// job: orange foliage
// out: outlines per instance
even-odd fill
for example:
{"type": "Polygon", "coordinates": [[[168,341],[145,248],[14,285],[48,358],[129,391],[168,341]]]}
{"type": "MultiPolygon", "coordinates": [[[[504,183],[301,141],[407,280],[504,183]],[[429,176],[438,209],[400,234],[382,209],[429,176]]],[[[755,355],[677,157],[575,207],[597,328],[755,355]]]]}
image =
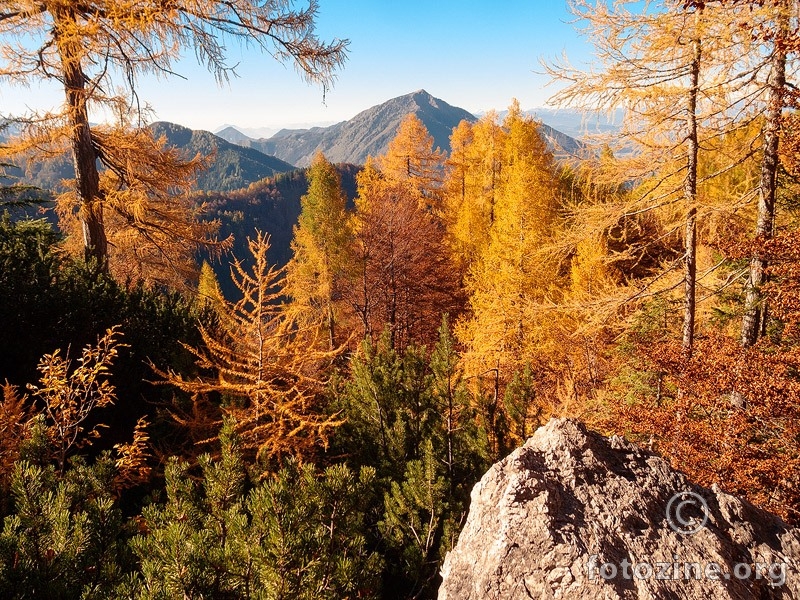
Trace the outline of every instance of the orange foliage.
{"type": "Polygon", "coordinates": [[[116,399],[116,390],[110,379],[110,367],[116,358],[120,347],[125,347],[117,340],[121,334],[117,327],[112,327],[100,338],[95,346],[88,346],[84,348],[75,368],[68,352],[63,358],[59,350],[43,356],[39,363],[40,386],[29,384],[28,388],[36,398],[42,401],[47,432],[54,449],[54,457],[63,473],[68,455],[74,450],[91,444],[93,439],[98,438],[103,424],[97,424],[88,429],[90,417],[95,410],[113,404],[116,399]]]}
{"type": "Polygon", "coordinates": [[[28,396],[20,394],[18,388],[7,381],[0,388],[3,392],[0,401],[0,486],[5,487],[13,471],[14,464],[19,455],[20,446],[26,437],[32,413],[28,396]]]}
{"type": "Polygon", "coordinates": [[[418,193],[421,206],[428,207],[438,215],[440,211],[440,190],[442,183],[444,153],[438,148],[434,149],[434,140],[420,119],[413,113],[406,116],[398,128],[396,135],[389,144],[386,154],[379,158],[380,171],[389,179],[410,183],[418,193]]]}
{"type": "Polygon", "coordinates": [[[220,301],[216,325],[199,325],[204,344],[200,347],[187,347],[195,356],[198,367],[215,375],[211,377],[188,378],[181,374],[154,369],[165,381],[192,395],[195,407],[188,418],[179,417],[184,424],[218,432],[222,419],[218,416],[213,423],[214,413],[208,403],[208,395],[222,395],[221,412],[235,419],[235,431],[241,437],[243,448],[255,450],[258,457],[277,459],[288,455],[302,457],[310,455],[321,445],[326,445],[330,430],[341,423],[335,417],[323,414],[317,403],[324,385],[324,369],[338,353],[338,349],[331,351],[319,350],[327,345],[320,336],[323,330],[318,323],[300,323],[288,312],[284,297],[284,272],[268,263],[269,237],[259,232],[248,243],[255,262],[250,273],[237,260],[230,276],[243,297],[237,302],[220,301]]]}
{"type": "Polygon", "coordinates": [[[365,172],[365,177],[359,177],[359,197],[355,222],[355,260],[343,295],[360,323],[362,336],[376,342],[384,328],[388,327],[393,348],[403,349],[412,342],[434,344],[443,313],[458,314],[463,305],[458,272],[454,267],[444,240],[444,228],[440,221],[424,207],[418,191],[408,182],[385,180],[378,175],[365,172]]]}
{"type": "Polygon", "coordinates": [[[134,428],[133,439],[130,443],[118,444],[114,446],[117,456],[115,463],[117,474],[114,481],[114,485],[118,490],[136,486],[149,480],[151,471],[148,461],[151,457],[149,449],[149,436],[146,430],[149,425],[145,417],[141,417],[134,428]]]}
{"type": "Polygon", "coordinates": [[[643,399],[638,403],[618,406],[606,424],[610,429],[649,441],[654,448],[701,485],[716,483],[729,492],[746,496],[749,500],[794,522],[800,521],[800,383],[796,376],[799,357],[796,350],[778,351],[764,343],[743,350],[735,340],[719,336],[699,339],[691,361],[683,360],[678,342],[641,343],[637,350],[652,370],[664,376],[663,389],[677,391],[664,394],[659,400],[643,399]]]}
{"type": "MultiPolygon", "coordinates": [[[[195,256],[200,249],[217,253],[230,249],[232,238],[220,241],[216,237],[220,222],[204,220],[205,205],[188,196],[198,170],[204,168],[204,162],[198,158],[186,162],[175,148],[167,148],[165,138],[155,139],[149,129],[97,128],[91,133],[98,152],[107,168],[100,176],[99,184],[102,195],[103,222],[108,243],[108,267],[112,275],[120,282],[139,282],[185,290],[194,286],[199,275],[195,256]]],[[[72,191],[58,197],[57,208],[60,228],[68,234],[66,246],[74,255],[83,252],[82,215],[82,199],[72,191]]]]}

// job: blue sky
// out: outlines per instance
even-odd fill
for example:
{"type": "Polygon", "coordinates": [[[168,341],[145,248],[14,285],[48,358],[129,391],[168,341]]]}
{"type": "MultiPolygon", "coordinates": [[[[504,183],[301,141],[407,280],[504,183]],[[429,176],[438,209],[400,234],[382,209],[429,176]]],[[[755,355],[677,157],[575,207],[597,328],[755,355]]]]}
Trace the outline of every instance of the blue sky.
{"type": "MultiPolygon", "coordinates": [[[[447,102],[474,112],[495,108],[502,111],[515,96],[524,109],[542,106],[553,90],[545,87],[548,77],[538,74],[540,57],[553,58],[565,51],[575,63],[587,59],[587,50],[569,20],[564,1],[540,0],[507,0],[500,2],[465,0],[320,0],[318,31],[322,38],[340,37],[351,40],[349,57],[323,104],[321,88],[304,83],[291,66],[283,66],[268,55],[234,45],[228,47],[229,62],[238,64],[238,76],[222,87],[189,56],[175,68],[187,80],[150,78],[139,81],[140,98],[152,105],[157,119],[171,121],[193,128],[213,130],[226,123],[246,128],[334,122],[348,119],[364,109],[399,95],[423,89],[447,102]]],[[[10,88],[4,84],[0,89],[0,105],[4,114],[19,112],[25,105],[42,108],[60,100],[60,92],[45,88],[10,88]]]]}

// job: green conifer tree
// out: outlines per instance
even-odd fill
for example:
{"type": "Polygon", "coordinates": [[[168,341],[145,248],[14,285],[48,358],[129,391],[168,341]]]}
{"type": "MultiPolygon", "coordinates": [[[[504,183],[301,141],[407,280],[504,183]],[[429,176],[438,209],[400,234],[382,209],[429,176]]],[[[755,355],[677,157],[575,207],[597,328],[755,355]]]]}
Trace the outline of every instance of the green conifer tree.
{"type": "Polygon", "coordinates": [[[390,489],[385,496],[385,508],[384,517],[379,526],[385,540],[397,558],[393,563],[393,569],[403,574],[410,585],[408,597],[420,597],[426,592],[431,593],[435,588],[434,581],[439,571],[439,567],[446,551],[452,548],[447,546],[445,531],[453,528],[451,505],[449,501],[448,486],[445,470],[435,454],[432,441],[427,439],[423,446],[421,458],[407,463],[403,480],[391,482],[390,489]]]}
{"type": "Polygon", "coordinates": [[[349,235],[346,197],[342,189],[340,173],[320,152],[315,157],[307,173],[309,184],[308,193],[301,198],[301,211],[292,242],[293,257],[287,266],[285,291],[292,299],[292,309],[302,321],[324,322],[331,351],[336,348],[337,320],[336,302],[340,295],[340,280],[347,263],[349,235]]]}
{"type": "Polygon", "coordinates": [[[11,484],[14,511],[4,519],[0,542],[0,597],[11,599],[33,598],[66,599],[77,598],[102,599],[111,597],[130,566],[125,540],[123,517],[113,494],[116,471],[111,454],[104,454],[91,466],[78,456],[61,476],[49,461],[49,443],[44,422],[40,419],[33,425],[30,437],[21,450],[21,460],[16,464],[11,484]]]}
{"type": "Polygon", "coordinates": [[[366,546],[365,512],[372,502],[374,471],[367,468],[356,474],[344,466],[334,466],[318,473],[312,465],[289,460],[274,476],[255,484],[248,479],[238,438],[233,434],[234,426],[228,421],[220,435],[222,456],[216,461],[207,455],[199,459],[203,479],[196,485],[186,464],[173,459],[166,471],[167,503],[150,505],[143,513],[144,533],[132,539],[132,546],[141,563],[140,575],[126,591],[133,598],[254,598],[274,600],[307,599],[376,598],[380,589],[381,558],[366,546]]]}

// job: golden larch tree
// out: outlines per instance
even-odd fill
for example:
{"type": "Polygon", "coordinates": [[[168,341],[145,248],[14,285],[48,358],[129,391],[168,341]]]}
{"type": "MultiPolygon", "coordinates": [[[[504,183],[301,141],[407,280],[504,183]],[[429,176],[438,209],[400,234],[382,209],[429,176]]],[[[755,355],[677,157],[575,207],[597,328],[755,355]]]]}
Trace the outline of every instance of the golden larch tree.
{"type": "Polygon", "coordinates": [[[545,307],[558,298],[551,296],[559,276],[556,258],[549,253],[555,231],[560,185],[559,170],[534,120],[522,114],[516,102],[504,120],[498,141],[501,148],[499,155],[501,166],[495,182],[494,218],[490,226],[488,242],[473,263],[467,278],[471,315],[460,323],[457,329],[458,335],[467,348],[465,358],[468,374],[477,374],[490,369],[499,369],[506,380],[516,371],[545,351],[542,330],[552,323],[552,313],[545,307]]]}
{"type": "Polygon", "coordinates": [[[380,170],[386,178],[410,183],[417,191],[423,204],[438,214],[440,210],[440,190],[442,179],[444,153],[438,148],[434,149],[434,140],[421,120],[412,112],[406,116],[399,126],[396,135],[389,144],[386,154],[380,157],[379,162],[380,170]]]}
{"type": "MultiPolygon", "coordinates": [[[[760,240],[769,240],[774,235],[778,181],[778,174],[780,169],[779,146],[785,108],[797,102],[791,75],[796,75],[797,62],[796,57],[800,45],[797,15],[798,3],[792,0],[774,0],[762,3],[756,9],[759,25],[753,29],[760,33],[767,50],[768,71],[762,86],[765,106],[762,133],[763,137],[760,181],[758,187],[758,206],[754,234],[760,240]]],[[[761,335],[766,334],[767,309],[760,289],[766,281],[767,260],[763,253],[756,251],[750,258],[749,273],[745,288],[745,310],[742,321],[740,342],[745,347],[753,345],[761,335]]]]}
{"type": "Polygon", "coordinates": [[[451,152],[448,160],[443,190],[444,220],[447,226],[448,239],[457,264],[466,272],[488,243],[490,229],[495,217],[496,195],[501,168],[501,146],[502,132],[495,113],[490,112],[474,124],[463,121],[455,128],[451,137],[451,152]]]}
{"type": "Polygon", "coordinates": [[[326,369],[337,352],[327,350],[320,337],[322,329],[319,323],[301,324],[290,315],[284,300],[284,273],[268,263],[269,240],[266,234],[258,232],[255,238],[247,240],[255,263],[249,273],[239,260],[232,265],[231,277],[242,298],[236,302],[222,300],[217,324],[199,326],[204,345],[189,348],[201,369],[215,373],[213,377],[188,378],[181,374],[156,370],[167,382],[193,395],[195,403],[206,403],[210,394],[221,395],[221,412],[235,418],[235,428],[245,447],[255,450],[258,456],[267,459],[279,459],[285,456],[307,456],[326,443],[328,434],[340,422],[334,417],[326,416],[319,405],[326,369]]]}
{"type": "MultiPolygon", "coordinates": [[[[722,136],[748,124],[761,111],[764,95],[757,84],[765,71],[759,45],[751,33],[747,8],[738,4],[724,5],[710,2],[698,7],[671,0],[643,4],[632,2],[596,3],[585,0],[571,0],[569,5],[575,16],[586,23],[585,32],[596,51],[598,62],[591,70],[580,70],[563,61],[548,68],[552,76],[568,85],[554,95],[553,104],[580,108],[588,112],[623,110],[621,130],[613,142],[618,153],[616,180],[630,182],[634,193],[620,195],[617,203],[607,203],[601,208],[607,211],[606,231],[630,216],[659,211],[667,232],[683,230],[683,258],[667,267],[675,271],[682,266],[683,308],[682,340],[685,357],[691,355],[695,331],[697,273],[698,265],[698,223],[718,207],[709,207],[698,193],[704,183],[747,158],[753,143],[744,143],[718,173],[707,173],[703,179],[698,178],[699,150],[713,148],[722,136]],[[682,211],[674,209],[681,202],[682,211]]],[[[676,287],[674,278],[660,272],[648,291],[668,292],[676,287]]],[[[587,220],[578,226],[585,231],[590,227],[587,220]]],[[[590,210],[596,220],[598,210],[590,210]]]]}
{"type": "Polygon", "coordinates": [[[125,163],[114,163],[111,141],[95,134],[89,118],[98,110],[123,117],[139,106],[136,81],[143,74],[171,75],[174,62],[189,50],[222,81],[234,70],[226,61],[229,41],[240,41],[257,46],[282,61],[292,61],[306,79],[327,86],[331,82],[334,69],[343,64],[347,41],[322,42],[315,34],[317,0],[310,0],[306,9],[295,9],[292,2],[260,2],[253,0],[234,0],[199,2],[195,0],[91,0],[83,2],[17,0],[3,3],[0,9],[0,36],[4,37],[0,78],[23,85],[42,80],[54,80],[64,87],[65,102],[58,114],[30,114],[20,142],[10,152],[44,147],[71,150],[75,171],[74,197],[80,202],[79,218],[87,257],[94,257],[102,270],[107,268],[108,243],[104,219],[105,196],[98,167],[98,160],[113,171],[128,170],[125,163]]]}
{"type": "MultiPolygon", "coordinates": [[[[156,139],[148,128],[97,127],[92,131],[95,138],[102,140],[106,169],[100,173],[99,185],[103,200],[104,233],[108,242],[106,267],[119,282],[137,282],[183,290],[194,289],[198,278],[196,255],[199,250],[203,250],[215,257],[232,246],[232,238],[218,240],[219,221],[204,218],[206,206],[191,198],[189,193],[197,174],[206,165],[198,158],[186,162],[177,149],[166,147],[166,138],[156,139]]],[[[82,227],[82,199],[72,191],[58,196],[56,207],[61,229],[68,234],[64,246],[75,255],[81,252],[84,239],[80,232],[82,227]]]]}

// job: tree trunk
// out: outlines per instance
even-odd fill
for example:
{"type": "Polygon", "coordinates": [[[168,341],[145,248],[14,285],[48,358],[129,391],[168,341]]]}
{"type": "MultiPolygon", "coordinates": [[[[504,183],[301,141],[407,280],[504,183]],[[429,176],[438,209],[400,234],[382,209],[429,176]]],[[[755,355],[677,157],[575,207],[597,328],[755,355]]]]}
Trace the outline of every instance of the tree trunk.
{"type": "Polygon", "coordinates": [[[87,261],[93,259],[97,260],[97,268],[104,272],[108,270],[107,243],[104,226],[97,163],[97,156],[92,142],[87,105],[86,81],[81,62],[82,51],[79,40],[72,32],[76,29],[75,16],[68,7],[54,12],[55,30],[55,39],[62,64],[63,76],[67,107],[67,118],[71,128],[71,146],[76,177],[75,189],[81,203],[80,214],[83,229],[85,256],[87,261]]]}
{"type": "Polygon", "coordinates": [[[335,317],[332,299],[328,299],[328,308],[327,313],[329,345],[329,349],[332,351],[336,349],[335,342],[335,317]]]}
{"type": "MultiPolygon", "coordinates": [[[[760,181],[756,236],[761,242],[770,239],[773,235],[776,189],[777,185],[776,180],[779,162],[778,151],[780,122],[784,99],[786,60],[786,51],[784,42],[788,29],[788,15],[782,11],[779,22],[777,38],[774,43],[770,69],[768,104],[765,116],[763,154],[760,181]]],[[[742,320],[741,345],[747,347],[755,343],[765,329],[766,307],[762,298],[760,289],[765,280],[765,271],[768,261],[757,248],[750,260],[749,275],[746,285],[745,312],[742,320]]]]}
{"type": "Polygon", "coordinates": [[[696,301],[696,215],[698,143],[697,104],[701,55],[701,44],[699,38],[692,40],[693,54],[690,70],[691,81],[688,100],[687,117],[688,130],[687,135],[687,171],[684,188],[685,203],[688,209],[685,231],[684,287],[684,319],[682,333],[682,350],[685,358],[691,358],[693,348],[696,301]]]}

